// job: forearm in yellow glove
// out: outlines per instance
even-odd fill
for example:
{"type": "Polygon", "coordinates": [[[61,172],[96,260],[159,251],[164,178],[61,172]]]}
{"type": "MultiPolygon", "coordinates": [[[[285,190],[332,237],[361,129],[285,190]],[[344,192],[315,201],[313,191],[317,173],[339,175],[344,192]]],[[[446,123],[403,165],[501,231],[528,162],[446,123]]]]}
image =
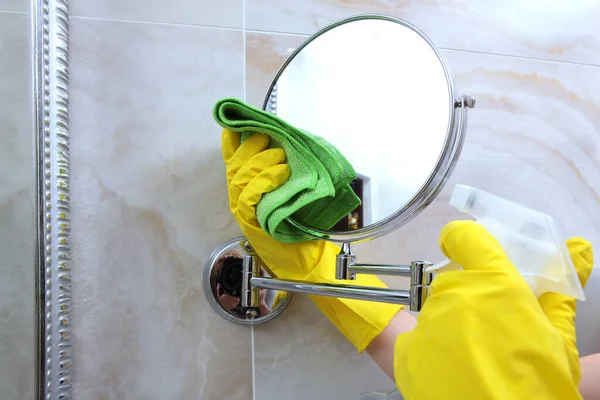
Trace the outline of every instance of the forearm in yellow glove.
{"type": "MultiPolygon", "coordinates": [[[[463,270],[443,272],[434,279],[429,297],[418,318],[416,328],[412,331],[398,336],[395,347],[394,368],[396,383],[407,400],[520,399],[568,400],[581,398],[578,388],[580,374],[574,327],[575,303],[573,299],[552,293],[545,294],[538,300],[507,257],[501,247],[482,226],[470,221],[457,221],[446,226],[441,234],[440,243],[445,255],[462,266],[463,270]]],[[[567,243],[582,284],[586,281],[593,265],[591,245],[582,239],[572,239],[567,243]]]]}
{"type": "MultiPolygon", "coordinates": [[[[261,258],[270,274],[278,278],[310,281],[320,283],[334,283],[335,259],[339,251],[339,247],[324,241],[315,241],[292,244],[285,244],[276,241],[260,227],[256,215],[256,206],[263,194],[275,189],[288,179],[290,173],[283,149],[268,149],[269,139],[267,135],[257,133],[240,144],[240,134],[224,129],[222,137],[222,149],[226,167],[230,208],[242,231],[261,258]]],[[[395,314],[402,309],[402,306],[345,299],[311,296],[312,300],[361,353],[375,337],[384,329],[395,314]]],[[[373,276],[360,276],[351,284],[378,287],[386,287],[381,281],[373,276]]]]}

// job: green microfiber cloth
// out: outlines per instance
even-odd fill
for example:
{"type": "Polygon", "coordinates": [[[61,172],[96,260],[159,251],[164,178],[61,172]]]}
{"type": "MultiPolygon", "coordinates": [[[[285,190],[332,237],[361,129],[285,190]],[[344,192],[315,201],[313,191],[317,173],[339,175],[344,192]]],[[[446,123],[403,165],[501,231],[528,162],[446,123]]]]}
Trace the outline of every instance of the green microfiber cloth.
{"type": "Polygon", "coordinates": [[[349,184],[356,177],[356,173],[348,161],[336,148],[319,137],[292,126],[280,118],[236,99],[227,98],[217,102],[213,110],[213,116],[216,122],[224,128],[241,133],[242,142],[252,134],[259,132],[271,136],[270,147],[284,148],[291,173],[290,177],[283,185],[271,192],[264,195],[257,206],[257,218],[262,228],[278,241],[288,243],[293,243],[312,240],[320,236],[311,229],[328,230],[360,205],[360,200],[355,194],[349,184]],[[305,228],[298,227],[289,221],[290,216],[305,228]]]}

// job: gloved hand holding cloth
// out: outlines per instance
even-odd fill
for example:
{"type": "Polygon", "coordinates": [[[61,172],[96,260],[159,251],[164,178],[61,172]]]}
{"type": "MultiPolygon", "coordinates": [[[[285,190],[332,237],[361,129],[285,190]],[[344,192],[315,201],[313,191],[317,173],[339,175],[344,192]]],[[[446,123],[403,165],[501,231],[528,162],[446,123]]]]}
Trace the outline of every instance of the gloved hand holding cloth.
{"type": "MultiPolygon", "coordinates": [[[[286,152],[281,148],[269,148],[270,136],[261,132],[259,127],[256,132],[242,140],[242,134],[228,129],[223,129],[222,140],[222,150],[226,168],[230,208],[243,233],[261,258],[265,267],[272,276],[282,279],[302,280],[318,283],[338,283],[334,276],[336,255],[341,250],[331,242],[313,240],[300,243],[283,243],[274,238],[262,228],[257,215],[257,206],[263,197],[285,184],[290,178],[290,167],[286,162],[286,152]]],[[[371,342],[387,326],[389,321],[404,307],[397,305],[327,297],[309,296],[317,306],[361,353],[371,342]]],[[[364,275],[357,278],[351,284],[383,288],[387,286],[376,277],[364,275]]]]}
{"type": "Polygon", "coordinates": [[[243,142],[258,132],[270,136],[269,147],[283,149],[290,173],[287,179],[278,186],[263,194],[256,205],[256,211],[258,222],[263,229],[280,242],[291,243],[314,240],[316,232],[308,227],[326,231],[360,205],[360,200],[355,194],[349,184],[356,177],[356,173],[345,157],[333,146],[323,139],[291,125],[277,116],[258,109],[235,99],[223,99],[216,104],[213,111],[214,119],[225,129],[240,133],[240,141],[243,142]],[[288,221],[292,217],[307,228],[301,228],[293,225],[288,221]]]}

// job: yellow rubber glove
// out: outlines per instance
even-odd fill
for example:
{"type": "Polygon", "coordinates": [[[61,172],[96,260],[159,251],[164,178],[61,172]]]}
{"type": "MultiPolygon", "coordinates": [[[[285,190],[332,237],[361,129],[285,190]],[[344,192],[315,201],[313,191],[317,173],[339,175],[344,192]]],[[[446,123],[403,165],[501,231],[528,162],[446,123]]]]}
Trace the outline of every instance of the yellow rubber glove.
{"type": "MultiPolygon", "coordinates": [[[[581,372],[579,366],[579,353],[577,348],[576,339],[575,319],[576,315],[576,299],[555,293],[545,293],[539,297],[538,301],[543,311],[553,326],[560,332],[563,337],[569,359],[569,363],[572,376],[578,386],[581,378],[581,372]]],[[[591,244],[586,240],[582,238],[572,238],[567,241],[567,247],[579,278],[582,287],[585,287],[593,268],[593,253],[591,244]]]]}
{"type": "MultiPolygon", "coordinates": [[[[445,226],[440,237],[440,245],[445,255],[462,266],[463,270],[443,272],[433,280],[432,291],[417,320],[417,327],[412,331],[398,336],[395,347],[394,370],[397,385],[407,400],[452,399],[528,399],[561,400],[580,399],[578,384],[580,375],[577,350],[575,346],[575,300],[556,294],[545,294],[538,300],[507,257],[499,244],[482,226],[470,221],[457,221],[445,226]]],[[[582,284],[587,280],[593,265],[591,245],[583,239],[572,239],[567,243],[582,284]]]]}
{"type": "MultiPolygon", "coordinates": [[[[288,179],[290,172],[282,149],[268,149],[269,137],[263,134],[255,134],[240,144],[240,134],[224,129],[222,137],[222,149],[226,167],[230,207],[242,231],[264,263],[266,268],[272,276],[282,279],[302,280],[318,283],[341,283],[335,279],[335,259],[340,250],[336,245],[323,241],[315,241],[292,244],[279,243],[260,228],[256,215],[256,205],[260,200],[262,195],[275,189],[288,179]]],[[[361,353],[387,325],[394,315],[401,310],[402,306],[362,301],[315,296],[311,296],[312,300],[357,349],[361,353]]],[[[351,284],[378,287],[387,287],[375,276],[360,276],[351,284]]]]}

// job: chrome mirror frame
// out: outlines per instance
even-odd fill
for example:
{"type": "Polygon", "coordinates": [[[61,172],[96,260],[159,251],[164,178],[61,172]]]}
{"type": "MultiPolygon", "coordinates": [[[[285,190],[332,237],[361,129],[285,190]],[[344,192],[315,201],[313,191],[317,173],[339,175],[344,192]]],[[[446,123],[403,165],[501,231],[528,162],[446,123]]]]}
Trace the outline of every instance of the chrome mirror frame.
{"type": "Polygon", "coordinates": [[[475,107],[475,98],[471,96],[456,96],[454,81],[449,66],[431,40],[419,29],[407,22],[390,16],[373,14],[363,14],[347,18],[331,24],[313,34],[292,53],[281,66],[272,81],[266,94],[262,109],[268,112],[276,114],[277,108],[277,82],[287,67],[300,52],[314,40],[326,32],[344,24],[366,19],[375,19],[394,22],[410,29],[419,35],[430,47],[434,52],[442,65],[449,89],[448,98],[448,107],[452,110],[447,130],[446,140],[441,154],[437,161],[435,168],[418,192],[400,209],[393,214],[382,220],[368,226],[353,231],[345,232],[325,231],[313,228],[308,229],[292,219],[287,220],[296,227],[306,232],[316,232],[319,238],[335,242],[348,243],[369,240],[386,234],[406,224],[426,208],[437,196],[442,189],[452,173],[461,153],[466,133],[468,109],[475,107]]]}
{"type": "Polygon", "coordinates": [[[36,399],[71,399],[71,366],[72,362],[71,341],[71,258],[70,215],[69,104],[69,0],[32,0],[31,5],[31,38],[32,86],[36,165],[35,214],[36,269],[35,274],[36,306],[36,399]]]}

